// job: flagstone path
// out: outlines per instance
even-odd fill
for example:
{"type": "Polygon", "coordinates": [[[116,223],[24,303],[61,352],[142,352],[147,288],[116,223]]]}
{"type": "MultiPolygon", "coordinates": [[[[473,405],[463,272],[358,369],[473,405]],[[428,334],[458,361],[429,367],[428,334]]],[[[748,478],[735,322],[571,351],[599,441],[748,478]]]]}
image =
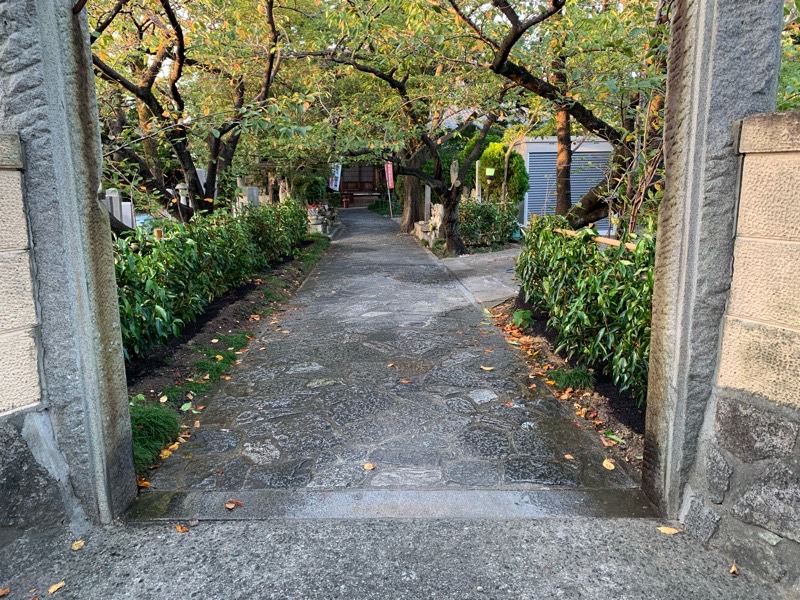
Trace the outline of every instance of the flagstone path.
{"type": "MultiPolygon", "coordinates": [[[[147,515],[159,492],[243,492],[257,490],[517,490],[572,489],[576,490],[635,489],[635,483],[622,466],[610,472],[601,466],[607,454],[598,440],[577,425],[566,405],[553,398],[543,381],[531,390],[527,368],[517,349],[507,344],[480,307],[470,303],[448,271],[406,235],[400,235],[394,222],[366,211],[351,211],[344,214],[345,232],[288,305],[287,310],[259,332],[229,382],[223,382],[202,402],[206,407],[190,440],[152,474],[151,487],[135,509],[147,515]]],[[[443,502],[440,496],[425,501],[443,502]]]]}

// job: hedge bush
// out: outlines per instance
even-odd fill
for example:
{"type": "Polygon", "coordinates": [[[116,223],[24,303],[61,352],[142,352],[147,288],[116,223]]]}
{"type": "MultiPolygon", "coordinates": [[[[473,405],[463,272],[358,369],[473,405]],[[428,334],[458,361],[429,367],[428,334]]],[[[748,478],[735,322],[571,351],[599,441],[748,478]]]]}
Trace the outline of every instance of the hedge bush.
{"type": "Polygon", "coordinates": [[[472,200],[465,200],[459,203],[459,229],[465,245],[474,247],[485,246],[493,246],[507,243],[516,235],[519,230],[516,207],[503,209],[500,205],[486,202],[482,204],[472,200]]]}
{"type": "Polygon", "coordinates": [[[562,217],[545,217],[531,220],[525,236],[525,247],[517,262],[517,274],[528,302],[549,315],[548,325],[557,331],[557,349],[581,365],[598,366],[623,390],[630,389],[641,405],[646,395],[650,342],[650,328],[655,236],[652,232],[641,234],[636,241],[636,250],[599,245],[587,239],[598,234],[592,229],[579,230],[577,238],[554,232],[554,228],[570,228],[562,217]]]}
{"type": "Polygon", "coordinates": [[[140,356],[149,348],[179,334],[185,324],[195,319],[213,299],[240,285],[271,262],[289,256],[305,237],[307,230],[307,214],[302,205],[292,200],[283,203],[252,208],[237,218],[221,211],[207,216],[197,216],[191,222],[161,221],[153,226],[163,230],[163,239],[156,241],[151,229],[139,228],[117,238],[115,246],[115,261],[123,342],[127,358],[140,356]]]}

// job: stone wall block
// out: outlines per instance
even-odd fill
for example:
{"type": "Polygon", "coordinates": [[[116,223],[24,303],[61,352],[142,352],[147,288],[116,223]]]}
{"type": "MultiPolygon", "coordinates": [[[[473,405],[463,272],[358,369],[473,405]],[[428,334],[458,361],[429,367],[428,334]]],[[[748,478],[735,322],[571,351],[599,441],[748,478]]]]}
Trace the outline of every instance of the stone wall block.
{"type": "Polygon", "coordinates": [[[722,345],[719,371],[717,383],[719,387],[745,391],[754,395],[768,398],[773,403],[800,409],[800,381],[798,377],[800,373],[800,332],[790,329],[770,326],[726,316],[724,323],[724,340],[722,345]]]}
{"type": "Polygon", "coordinates": [[[800,542],[800,458],[784,459],[769,467],[763,475],[757,479],[733,506],[731,512],[735,516],[745,522],[763,527],[781,536],[800,542]]]}
{"type": "Polygon", "coordinates": [[[746,238],[739,238],[736,244],[733,281],[727,311],[729,315],[788,327],[800,330],[800,243],[746,238]]]}
{"type": "Polygon", "coordinates": [[[705,543],[708,542],[717,531],[717,525],[722,516],[714,510],[706,506],[700,497],[694,497],[691,501],[689,509],[683,519],[686,530],[693,536],[699,539],[705,543]]]}
{"type": "Polygon", "coordinates": [[[738,235],[750,237],[800,241],[800,151],[783,154],[761,154],[747,155],[744,160],[738,221],[738,235]]]}
{"type": "Polygon", "coordinates": [[[706,476],[709,498],[713,503],[718,504],[722,503],[730,484],[730,478],[733,472],[733,468],[716,446],[710,445],[707,450],[705,463],[706,469],[706,476]]]}
{"type": "Polygon", "coordinates": [[[21,173],[17,171],[0,170],[0,214],[4,215],[0,224],[0,252],[12,250],[23,250],[29,247],[28,231],[23,202],[21,173]]]}
{"type": "Polygon", "coordinates": [[[767,113],[759,115],[754,115],[744,120],[742,124],[738,146],[738,152],[745,154],[800,151],[800,110],[781,113],[767,113]]]}
{"type": "Polygon", "coordinates": [[[33,287],[30,268],[29,255],[28,251],[18,251],[16,252],[0,252],[0,307],[0,332],[35,327],[37,320],[33,292],[33,287]]]}
{"type": "Polygon", "coordinates": [[[23,528],[33,521],[41,528],[56,524],[63,519],[64,515],[57,483],[43,466],[39,465],[34,459],[28,446],[20,432],[22,415],[14,415],[10,421],[0,422],[0,497],[0,521],[4,526],[23,528]],[[19,465],[26,465],[26,469],[21,469],[19,465]]]}
{"type": "Polygon", "coordinates": [[[0,335],[0,372],[3,378],[3,384],[0,388],[0,413],[13,410],[36,403],[40,400],[39,372],[37,363],[38,359],[34,332],[30,330],[0,335]]]}
{"type": "Polygon", "coordinates": [[[718,404],[715,425],[716,433],[721,446],[743,462],[748,463],[770,458],[776,458],[790,455],[796,446],[800,426],[787,420],[781,415],[758,407],[733,400],[722,399],[718,404]]]}

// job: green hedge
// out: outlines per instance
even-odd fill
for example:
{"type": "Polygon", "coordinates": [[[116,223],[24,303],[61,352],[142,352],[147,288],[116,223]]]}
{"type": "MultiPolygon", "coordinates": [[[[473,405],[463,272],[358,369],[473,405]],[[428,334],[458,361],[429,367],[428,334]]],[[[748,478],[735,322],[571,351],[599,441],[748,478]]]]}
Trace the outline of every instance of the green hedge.
{"type": "Polygon", "coordinates": [[[516,206],[504,209],[496,204],[487,202],[481,203],[471,200],[465,200],[459,203],[459,230],[465,244],[472,247],[487,246],[493,246],[509,242],[519,231],[516,206]]]}
{"type": "Polygon", "coordinates": [[[155,226],[163,230],[163,239],[157,242],[151,229],[139,228],[116,238],[115,261],[123,342],[127,358],[140,356],[149,348],[179,334],[183,326],[197,317],[213,299],[244,283],[256,272],[274,261],[290,255],[305,237],[307,230],[307,215],[303,206],[293,201],[252,208],[237,218],[221,211],[207,216],[198,216],[188,223],[169,221],[158,222],[155,226]]]}
{"type": "Polygon", "coordinates": [[[525,235],[525,248],[518,260],[517,273],[528,302],[549,315],[548,325],[557,331],[557,348],[582,365],[601,367],[622,390],[630,389],[641,404],[646,396],[650,339],[650,329],[655,237],[652,231],[637,237],[635,250],[599,245],[587,239],[598,234],[593,229],[582,229],[575,238],[554,232],[554,228],[569,228],[565,219],[558,217],[532,219],[525,235]]]}

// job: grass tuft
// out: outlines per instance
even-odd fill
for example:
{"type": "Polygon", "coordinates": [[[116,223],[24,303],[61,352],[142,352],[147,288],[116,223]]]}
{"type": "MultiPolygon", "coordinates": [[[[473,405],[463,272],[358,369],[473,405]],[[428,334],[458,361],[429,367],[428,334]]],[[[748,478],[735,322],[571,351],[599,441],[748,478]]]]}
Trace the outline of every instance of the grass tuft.
{"type": "Polygon", "coordinates": [[[572,369],[558,369],[548,372],[548,376],[554,381],[559,389],[571,388],[575,390],[582,389],[592,389],[594,385],[594,374],[585,367],[580,366],[572,369]]]}
{"type": "Polygon", "coordinates": [[[147,403],[134,403],[130,408],[134,462],[136,473],[142,476],[153,465],[164,447],[174,442],[181,430],[180,422],[176,413],[171,407],[147,403]]]}

